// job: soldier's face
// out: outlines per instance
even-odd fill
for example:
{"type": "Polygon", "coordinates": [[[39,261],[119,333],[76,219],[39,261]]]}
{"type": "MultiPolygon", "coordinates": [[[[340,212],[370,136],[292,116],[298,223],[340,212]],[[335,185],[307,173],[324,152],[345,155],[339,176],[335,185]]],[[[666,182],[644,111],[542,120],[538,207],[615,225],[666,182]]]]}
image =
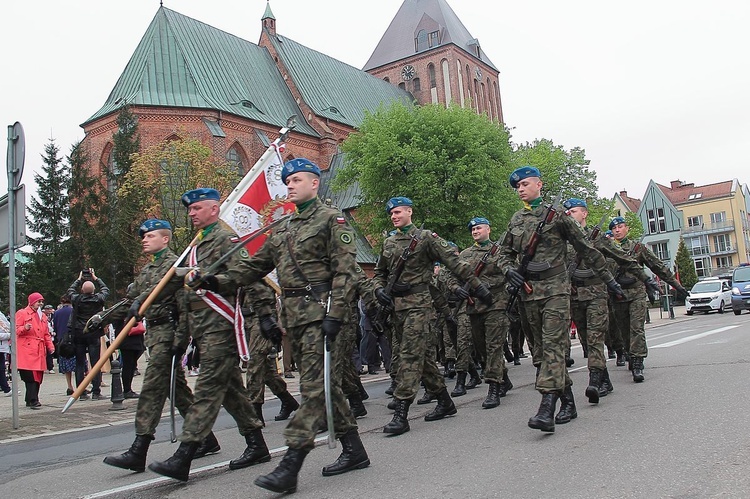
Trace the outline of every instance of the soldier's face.
{"type": "Polygon", "coordinates": [[[488,240],[490,236],[491,229],[489,225],[484,224],[480,224],[475,226],[471,228],[471,234],[474,241],[478,243],[488,240]]]}
{"type": "Polygon", "coordinates": [[[624,223],[615,225],[612,229],[612,232],[616,240],[620,241],[626,237],[629,231],[629,227],[624,223]]]}
{"type": "Polygon", "coordinates": [[[412,212],[412,208],[407,206],[399,206],[392,209],[390,213],[390,217],[394,227],[398,228],[405,227],[411,224],[412,212]]]}
{"type": "Polygon", "coordinates": [[[583,226],[587,225],[586,224],[586,220],[588,213],[587,209],[582,207],[573,207],[568,210],[568,212],[577,222],[583,226]]]}
{"type": "Polygon", "coordinates": [[[142,242],[142,247],[145,254],[154,254],[166,248],[169,242],[169,236],[164,234],[159,230],[153,230],[143,235],[142,242]]]}
{"type": "Polygon", "coordinates": [[[219,206],[217,202],[212,200],[207,200],[205,201],[199,201],[192,204],[188,207],[188,214],[195,229],[201,229],[218,221],[219,211],[219,206]]]}
{"type": "Polygon", "coordinates": [[[541,181],[538,177],[529,177],[519,181],[516,188],[519,198],[523,201],[529,202],[537,199],[540,195],[543,183],[541,181]]]}
{"type": "Polygon", "coordinates": [[[287,177],[286,183],[288,191],[288,200],[296,204],[301,204],[314,198],[317,194],[319,179],[317,175],[307,172],[299,172],[287,177]]]}

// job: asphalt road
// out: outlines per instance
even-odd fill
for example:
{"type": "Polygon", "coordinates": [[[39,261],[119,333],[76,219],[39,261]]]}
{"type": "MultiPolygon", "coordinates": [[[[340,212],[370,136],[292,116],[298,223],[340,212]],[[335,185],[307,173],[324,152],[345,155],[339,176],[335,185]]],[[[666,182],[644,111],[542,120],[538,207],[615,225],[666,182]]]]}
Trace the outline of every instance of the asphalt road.
{"type": "MultiPolygon", "coordinates": [[[[749,315],[714,314],[667,322],[647,330],[650,349],[643,384],[634,384],[626,368],[609,367],[615,391],[594,407],[582,396],[588,377],[577,340],[573,352],[576,362],[571,371],[579,418],[549,434],[529,429],[525,423],[535,412],[541,396],[533,389],[534,369],[529,360],[509,370],[515,387],[495,410],[483,410],[480,406],[486,392],[486,384],[455,400],[460,409],[457,416],[429,424],[421,418],[432,406],[411,406],[411,431],[399,437],[387,437],[379,430],[391,419],[383,392],[388,382],[367,383],[371,398],[366,403],[369,414],[359,421],[362,438],[373,464],[368,468],[336,477],[321,477],[320,468],[336,459],[340,450],[321,446],[310,453],[301,471],[297,497],[348,498],[360,496],[426,498],[503,497],[682,497],[750,497],[750,437],[746,429],[750,404],[747,387],[750,359],[750,319],[749,315]]],[[[226,462],[242,453],[244,442],[224,412],[215,427],[223,452],[194,462],[191,478],[185,485],[149,472],[133,474],[102,464],[103,456],[124,451],[133,440],[132,423],[0,444],[0,482],[5,498],[67,497],[175,498],[189,496],[235,498],[276,496],[253,485],[253,478],[271,471],[278,463],[278,456],[269,463],[237,471],[229,471],[226,462]]],[[[284,423],[271,421],[279,406],[267,403],[265,413],[269,423],[264,433],[269,446],[282,454],[284,423]]],[[[174,452],[177,444],[170,444],[165,420],[149,453],[149,461],[165,459],[174,452]]]]}

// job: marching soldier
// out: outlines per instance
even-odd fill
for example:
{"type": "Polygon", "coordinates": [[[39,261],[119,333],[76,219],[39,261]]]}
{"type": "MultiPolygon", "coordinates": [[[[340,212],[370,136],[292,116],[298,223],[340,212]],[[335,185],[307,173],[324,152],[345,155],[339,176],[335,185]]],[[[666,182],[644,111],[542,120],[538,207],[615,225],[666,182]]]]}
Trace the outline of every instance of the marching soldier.
{"type": "MultiPolygon", "coordinates": [[[[629,348],[629,360],[634,382],[642,382],[644,378],[644,360],[648,353],[645,332],[645,325],[647,306],[647,295],[644,286],[630,268],[621,267],[617,271],[617,280],[624,290],[625,296],[623,300],[614,302],[614,310],[617,324],[619,328],[625,348],[629,348]]],[[[609,223],[609,228],[613,233],[615,239],[621,248],[636,260],[638,264],[647,266],[652,272],[671,285],[675,290],[676,299],[683,300],[689,295],[688,291],[677,281],[674,275],[646,245],[628,239],[629,227],[624,217],[616,217],[609,223]]]]}
{"type": "Polygon", "coordinates": [[[439,261],[461,278],[469,282],[476,297],[489,304],[493,298],[488,288],[472,275],[472,268],[466,263],[460,261],[446,241],[433,232],[419,229],[412,224],[412,201],[404,197],[394,197],[387,202],[386,209],[397,232],[384,241],[382,251],[376,266],[374,280],[375,295],[380,305],[393,310],[392,328],[394,337],[400,346],[400,362],[397,377],[398,382],[394,395],[396,406],[393,420],[383,428],[384,433],[399,435],[409,431],[408,410],[418,391],[421,378],[427,392],[437,395],[438,401],[436,408],[425,416],[426,421],[438,420],[457,412],[432,354],[428,354],[428,349],[434,346],[430,340],[429,320],[431,316],[432,302],[430,286],[434,262],[439,261]],[[393,283],[389,294],[385,291],[391,274],[396,267],[396,263],[414,240],[416,245],[406,261],[398,282],[393,283]]]}
{"type": "MultiPolygon", "coordinates": [[[[181,444],[173,456],[165,461],[152,463],[149,467],[154,472],[183,481],[188,479],[191,462],[194,458],[201,442],[210,432],[222,405],[236,421],[240,434],[244,436],[247,446],[242,456],[229,462],[229,469],[239,469],[270,460],[270,455],[262,434],[263,424],[258,418],[243,382],[239,365],[239,350],[241,342],[245,342],[243,326],[234,320],[236,309],[239,305],[236,286],[222,293],[186,290],[188,314],[187,319],[191,336],[197,340],[200,356],[201,369],[194,386],[194,400],[185,417],[180,438],[181,444]]],[[[202,188],[186,192],[181,198],[194,227],[199,230],[199,241],[189,255],[190,266],[209,266],[232,248],[234,235],[219,224],[220,194],[216,189],[202,188]]]]}
{"type": "MultiPolygon", "coordinates": [[[[276,268],[283,299],[282,323],[292,340],[294,357],[300,372],[300,389],[303,401],[284,431],[288,449],[281,462],[274,471],[255,480],[256,485],[280,494],[296,491],[299,471],[306,456],[313,448],[317,429],[325,418],[324,367],[324,339],[333,344],[349,311],[351,287],[355,285],[355,273],[362,271],[355,263],[355,236],[340,211],[323,204],[317,197],[320,179],[320,168],[305,158],[298,158],[285,163],[280,177],[288,188],[288,199],[296,205],[296,213],[272,233],[254,257],[243,259],[223,274],[196,279],[204,289],[219,289],[257,281],[276,268]]],[[[342,445],[342,453],[336,461],[322,470],[324,476],[336,475],[369,466],[370,460],[362,444],[355,419],[350,412],[339,383],[333,382],[331,386],[334,411],[334,430],[342,445]]]]}
{"type": "MultiPolygon", "coordinates": [[[[493,243],[490,239],[491,229],[490,221],[483,217],[475,217],[467,224],[475,243],[461,252],[459,258],[469,264],[473,270],[484,257],[488,257],[482,272],[478,277],[491,291],[494,299],[490,306],[474,301],[466,303],[466,312],[469,317],[474,346],[486,360],[484,377],[489,386],[487,396],[482,405],[483,408],[494,408],[500,404],[500,400],[513,386],[507,374],[503,346],[506,341],[510,325],[509,319],[505,312],[508,296],[505,286],[505,276],[497,264],[497,255],[486,255],[493,249],[493,243]]],[[[471,297],[460,282],[453,285],[454,293],[463,300],[467,300],[471,297]]]]}
{"type": "Polygon", "coordinates": [[[557,212],[550,220],[547,215],[553,212],[543,207],[541,195],[542,183],[540,171],[536,167],[527,166],[516,169],[510,176],[509,182],[525,206],[512,216],[500,251],[500,264],[509,284],[518,290],[534,341],[533,348],[539,348],[542,353],[537,375],[536,388],[543,396],[538,412],[528,422],[529,427],[547,432],[554,432],[555,424],[564,424],[577,417],[571,382],[565,364],[565,354],[569,345],[570,305],[570,285],[566,264],[567,242],[571,243],[597,275],[604,281],[612,292],[621,293],[621,289],[607,269],[604,257],[590,245],[580,227],[570,216],[557,212]],[[534,255],[524,253],[530,249],[529,241],[537,238],[538,242],[534,255]],[[558,398],[562,399],[560,413],[555,418],[554,413],[558,398]],[[519,262],[525,259],[530,259],[527,269],[519,269],[519,262]]]}

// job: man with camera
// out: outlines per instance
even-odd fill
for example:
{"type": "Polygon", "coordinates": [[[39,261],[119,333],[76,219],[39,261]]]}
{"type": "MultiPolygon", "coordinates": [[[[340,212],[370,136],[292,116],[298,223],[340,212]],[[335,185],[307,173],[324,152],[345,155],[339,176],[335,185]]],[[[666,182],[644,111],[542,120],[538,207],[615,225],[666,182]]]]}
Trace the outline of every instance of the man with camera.
{"type": "MultiPolygon", "coordinates": [[[[101,347],[100,338],[104,333],[103,329],[99,328],[93,330],[84,335],[84,329],[88,320],[95,314],[101,311],[109,294],[109,289],[103,281],[95,275],[93,269],[85,269],[80,273],[78,278],[70,285],[66,294],[70,298],[73,309],[70,320],[69,329],[73,333],[75,349],[76,365],[75,373],[76,385],[80,385],[84,378],[86,370],[86,352],[91,366],[99,361],[101,347]],[[97,285],[100,291],[95,293],[97,285]]],[[[101,399],[101,372],[94,377],[92,399],[97,400],[101,399]]],[[[84,392],[79,399],[84,400],[89,398],[88,394],[84,392]]]]}

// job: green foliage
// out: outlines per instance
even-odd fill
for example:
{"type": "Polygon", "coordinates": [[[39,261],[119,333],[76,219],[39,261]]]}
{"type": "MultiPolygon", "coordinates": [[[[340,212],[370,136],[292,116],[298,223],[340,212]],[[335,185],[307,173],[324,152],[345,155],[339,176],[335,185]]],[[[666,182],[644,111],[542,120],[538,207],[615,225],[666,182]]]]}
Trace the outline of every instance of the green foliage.
{"type": "Polygon", "coordinates": [[[641,220],[635,212],[627,212],[623,215],[629,228],[628,235],[628,239],[635,241],[639,241],[644,234],[644,228],[641,220]]]}
{"type": "Polygon", "coordinates": [[[695,269],[695,265],[682,237],[681,236],[675,260],[675,263],[677,267],[681,283],[688,291],[692,288],[694,284],[698,282],[698,277],[695,269]]]}
{"type": "Polygon", "coordinates": [[[129,106],[125,106],[121,108],[116,121],[118,129],[113,135],[113,141],[114,145],[113,154],[114,171],[108,172],[108,175],[116,177],[112,180],[117,181],[125,174],[129,171],[132,164],[132,155],[140,151],[140,138],[138,131],[137,117],[131,112],[129,106]]]}
{"type": "Polygon", "coordinates": [[[491,122],[486,116],[455,106],[433,105],[410,107],[398,103],[366,116],[360,128],[342,143],[341,150],[346,153],[347,163],[338,173],[332,184],[336,191],[358,181],[362,194],[358,214],[359,226],[364,234],[379,242],[392,227],[383,207],[392,196],[407,196],[414,201],[414,223],[435,231],[443,237],[465,247],[472,242],[466,223],[474,216],[484,216],[491,220],[494,227],[504,228],[519,203],[507,180],[512,170],[508,131],[491,122]]]}

